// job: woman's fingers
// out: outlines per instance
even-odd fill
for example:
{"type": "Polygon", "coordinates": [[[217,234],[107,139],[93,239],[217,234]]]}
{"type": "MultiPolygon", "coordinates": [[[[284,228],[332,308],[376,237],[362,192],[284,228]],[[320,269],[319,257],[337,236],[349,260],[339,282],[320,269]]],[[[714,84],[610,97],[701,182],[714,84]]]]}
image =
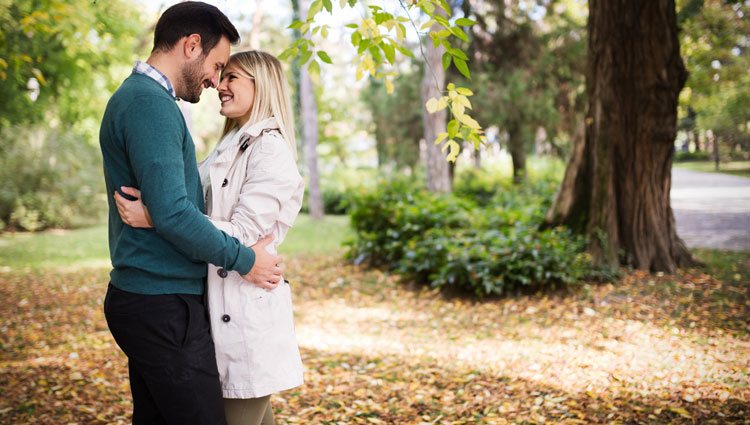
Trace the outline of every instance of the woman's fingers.
{"type": "Polygon", "coordinates": [[[141,195],[141,191],[135,188],[126,186],[121,186],[121,191],[126,194],[134,197],[140,199],[141,195]]]}
{"type": "Polygon", "coordinates": [[[127,200],[124,199],[119,193],[115,192],[114,196],[117,210],[121,218],[124,223],[129,225],[131,224],[127,214],[127,211],[124,204],[127,200]]]}

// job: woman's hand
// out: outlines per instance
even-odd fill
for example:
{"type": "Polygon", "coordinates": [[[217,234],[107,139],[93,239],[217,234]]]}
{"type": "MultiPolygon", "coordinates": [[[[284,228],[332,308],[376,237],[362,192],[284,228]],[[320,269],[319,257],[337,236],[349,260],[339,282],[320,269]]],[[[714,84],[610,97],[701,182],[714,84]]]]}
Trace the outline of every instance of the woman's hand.
{"type": "Polygon", "coordinates": [[[146,207],[142,202],[140,198],[140,191],[136,188],[122,186],[121,189],[122,192],[137,199],[132,201],[125,198],[116,191],[114,197],[119,214],[123,222],[128,225],[135,228],[153,228],[153,223],[146,207]]]}

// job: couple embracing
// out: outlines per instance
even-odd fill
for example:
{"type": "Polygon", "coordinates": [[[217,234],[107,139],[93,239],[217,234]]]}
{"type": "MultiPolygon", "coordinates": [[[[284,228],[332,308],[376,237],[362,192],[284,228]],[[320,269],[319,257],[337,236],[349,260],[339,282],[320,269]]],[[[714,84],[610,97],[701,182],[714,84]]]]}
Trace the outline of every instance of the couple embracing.
{"type": "Polygon", "coordinates": [[[176,4],[164,12],[155,27],[153,51],[146,62],[139,62],[108,103],[99,132],[109,204],[109,247],[113,267],[104,303],[105,316],[114,339],[128,358],[134,424],[273,424],[270,394],[302,385],[302,364],[294,332],[291,289],[280,273],[281,258],[276,251],[300,211],[304,186],[296,165],[293,117],[285,76],[278,60],[265,52],[247,51],[230,55],[230,45],[238,43],[239,34],[228,18],[213,5],[189,1],[176,4]],[[176,100],[197,103],[204,88],[216,87],[226,121],[220,142],[206,160],[197,165],[194,145],[176,100]]]}

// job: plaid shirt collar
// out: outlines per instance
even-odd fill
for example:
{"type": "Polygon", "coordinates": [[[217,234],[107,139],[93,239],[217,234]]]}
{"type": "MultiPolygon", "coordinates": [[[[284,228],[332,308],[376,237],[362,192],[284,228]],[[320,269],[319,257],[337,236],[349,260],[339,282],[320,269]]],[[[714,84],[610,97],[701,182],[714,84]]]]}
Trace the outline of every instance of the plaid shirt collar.
{"type": "Polygon", "coordinates": [[[141,61],[136,61],[133,71],[135,73],[145,75],[151,78],[157,82],[161,85],[168,91],[170,95],[176,99],[175,92],[171,82],[165,75],[155,68],[149,64],[141,61]]]}

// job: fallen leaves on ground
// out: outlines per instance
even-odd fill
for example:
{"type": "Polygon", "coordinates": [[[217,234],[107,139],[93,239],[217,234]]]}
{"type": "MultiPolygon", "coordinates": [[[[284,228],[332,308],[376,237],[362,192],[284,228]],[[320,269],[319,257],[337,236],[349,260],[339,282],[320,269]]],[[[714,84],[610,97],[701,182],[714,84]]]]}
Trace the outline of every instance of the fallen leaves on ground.
{"type": "MultiPolygon", "coordinates": [[[[748,282],[723,282],[694,270],[658,276],[633,271],[615,284],[583,285],[567,291],[515,296],[480,302],[442,295],[429,289],[412,288],[399,282],[398,276],[352,266],[336,257],[297,257],[287,262],[295,298],[297,331],[307,369],[305,386],[273,396],[278,423],[307,424],[369,423],[373,424],[558,423],[747,423],[750,415],[750,311],[748,282]]],[[[0,423],[27,424],[122,424],[130,422],[130,401],[125,358],[108,334],[101,307],[107,280],[107,269],[83,269],[74,271],[52,270],[13,270],[0,273],[2,327],[0,334],[0,423]]]]}

